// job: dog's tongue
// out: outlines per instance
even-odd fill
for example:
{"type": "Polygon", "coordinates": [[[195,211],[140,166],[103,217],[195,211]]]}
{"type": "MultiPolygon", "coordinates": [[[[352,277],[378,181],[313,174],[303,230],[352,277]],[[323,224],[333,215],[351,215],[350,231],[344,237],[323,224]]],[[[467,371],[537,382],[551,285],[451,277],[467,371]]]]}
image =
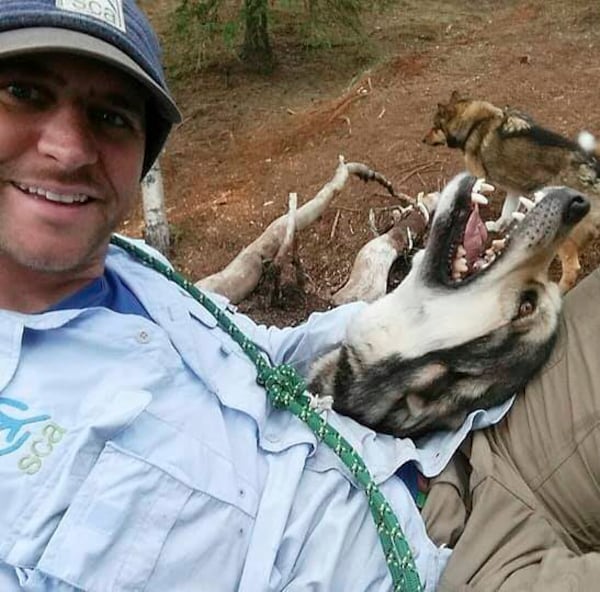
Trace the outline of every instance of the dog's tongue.
{"type": "Polygon", "coordinates": [[[466,225],[463,245],[466,251],[466,257],[469,267],[481,256],[488,236],[486,227],[479,214],[478,205],[474,204],[473,208],[466,225]]]}

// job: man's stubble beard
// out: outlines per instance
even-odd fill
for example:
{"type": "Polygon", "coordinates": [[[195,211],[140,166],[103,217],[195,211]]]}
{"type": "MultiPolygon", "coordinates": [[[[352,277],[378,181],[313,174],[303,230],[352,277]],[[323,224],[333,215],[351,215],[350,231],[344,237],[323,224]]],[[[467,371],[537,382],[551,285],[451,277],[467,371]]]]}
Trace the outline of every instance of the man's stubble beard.
{"type": "Polygon", "coordinates": [[[18,243],[7,240],[5,233],[3,233],[0,224],[0,256],[7,257],[22,267],[31,271],[50,274],[64,274],[75,273],[96,263],[99,257],[103,258],[106,252],[111,235],[118,226],[118,222],[107,222],[73,253],[54,253],[50,254],[36,253],[30,253],[25,249],[21,248],[18,243]]]}

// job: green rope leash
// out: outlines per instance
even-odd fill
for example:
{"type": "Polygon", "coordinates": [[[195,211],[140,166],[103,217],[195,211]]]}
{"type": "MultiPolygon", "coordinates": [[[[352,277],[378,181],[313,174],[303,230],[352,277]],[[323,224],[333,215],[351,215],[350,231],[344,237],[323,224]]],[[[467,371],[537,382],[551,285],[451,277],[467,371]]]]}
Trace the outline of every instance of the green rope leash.
{"type": "Polygon", "coordinates": [[[257,368],[257,382],[264,387],[271,402],[275,407],[287,409],[307,424],[319,439],[330,447],[346,466],[366,493],[371,513],[375,522],[392,580],[394,592],[419,592],[423,591],[412,553],[392,508],[377,486],[363,460],[346,439],[311,408],[311,397],[307,395],[307,389],[303,380],[291,366],[283,364],[272,368],[255,344],[247,338],[226,314],[220,308],[189,281],[169,267],[133,244],[117,236],[112,236],[111,242],[129,253],[185,290],[212,314],[221,328],[225,330],[240,346],[257,368]]]}

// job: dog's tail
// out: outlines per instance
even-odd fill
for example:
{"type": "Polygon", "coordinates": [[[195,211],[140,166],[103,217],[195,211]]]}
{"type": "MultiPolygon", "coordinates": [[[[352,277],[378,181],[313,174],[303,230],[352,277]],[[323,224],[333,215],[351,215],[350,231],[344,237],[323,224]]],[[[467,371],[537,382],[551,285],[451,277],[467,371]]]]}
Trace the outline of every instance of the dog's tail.
{"type": "Polygon", "coordinates": [[[595,156],[596,158],[600,158],[600,152],[598,147],[598,143],[595,136],[589,132],[584,130],[579,133],[577,140],[578,144],[583,152],[591,156],[595,156]]]}

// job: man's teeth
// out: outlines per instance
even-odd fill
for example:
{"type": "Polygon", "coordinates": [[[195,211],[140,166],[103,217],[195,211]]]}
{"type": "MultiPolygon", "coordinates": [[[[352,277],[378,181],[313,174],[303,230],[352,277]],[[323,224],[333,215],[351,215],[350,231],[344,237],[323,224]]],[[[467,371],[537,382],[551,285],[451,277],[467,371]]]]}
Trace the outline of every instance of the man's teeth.
{"type": "Polygon", "coordinates": [[[42,197],[50,201],[68,204],[77,203],[84,203],[88,201],[89,197],[84,194],[61,194],[35,187],[31,187],[19,184],[16,185],[23,191],[30,194],[42,197]]]}
{"type": "Polygon", "coordinates": [[[49,192],[45,192],[44,196],[47,200],[63,203],[83,203],[88,200],[88,196],[80,194],[70,195],[63,195],[48,191],[49,192]]]}

